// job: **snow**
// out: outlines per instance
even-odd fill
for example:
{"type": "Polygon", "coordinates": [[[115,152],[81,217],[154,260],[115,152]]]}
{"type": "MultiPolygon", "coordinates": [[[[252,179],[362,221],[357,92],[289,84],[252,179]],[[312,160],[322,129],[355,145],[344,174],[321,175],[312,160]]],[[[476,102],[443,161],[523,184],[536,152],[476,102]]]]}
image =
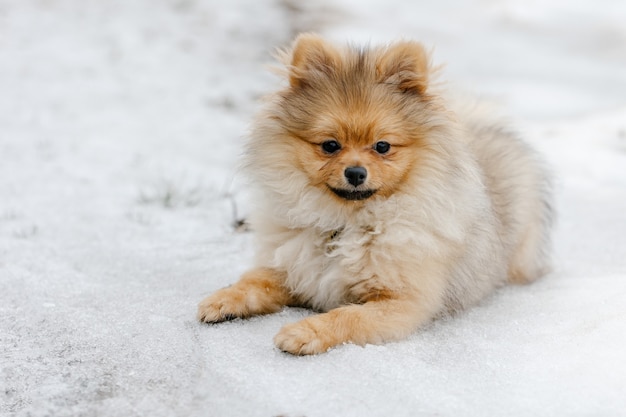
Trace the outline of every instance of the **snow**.
{"type": "Polygon", "coordinates": [[[342,0],[334,3],[257,0],[220,2],[192,0],[81,1],[77,0],[0,0],[0,416],[345,416],[624,415],[626,408],[626,51],[626,3],[618,1],[453,1],[430,2],[342,0]],[[365,347],[346,345],[315,357],[293,357],[275,350],[271,339],[281,326],[312,314],[304,309],[287,309],[275,315],[209,326],[195,323],[196,304],[206,295],[233,282],[252,262],[251,234],[234,231],[233,223],[248,212],[245,188],[235,175],[242,139],[260,97],[279,82],[266,70],[273,48],[287,45],[295,32],[314,29],[337,41],[385,42],[400,37],[417,38],[434,49],[435,62],[447,62],[443,78],[495,101],[550,162],[557,179],[559,221],[555,234],[554,272],[532,286],[508,287],[458,317],[437,322],[401,342],[365,347]]]}

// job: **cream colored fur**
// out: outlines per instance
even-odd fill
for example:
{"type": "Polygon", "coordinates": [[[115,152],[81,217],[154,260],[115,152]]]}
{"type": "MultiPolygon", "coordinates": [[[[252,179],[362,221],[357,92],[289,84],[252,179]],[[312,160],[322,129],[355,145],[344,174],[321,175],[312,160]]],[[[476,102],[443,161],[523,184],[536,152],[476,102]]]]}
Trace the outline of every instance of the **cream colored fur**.
{"type": "Polygon", "coordinates": [[[293,149],[284,145],[290,139],[274,117],[280,96],[271,97],[255,123],[246,153],[246,169],[257,193],[257,207],[249,220],[257,238],[256,268],[248,273],[245,280],[205,299],[199,306],[199,320],[210,322],[277,311],[281,305],[304,305],[324,313],[287,326],[274,339],[280,349],[297,354],[320,353],[339,343],[378,343],[405,337],[420,326],[438,316],[459,310],[476,303],[505,282],[527,282],[536,279],[548,269],[549,228],[552,217],[547,176],[537,156],[485,107],[468,100],[447,100],[444,92],[437,97],[437,109],[427,119],[438,128],[425,138],[429,156],[408,172],[397,190],[388,197],[374,196],[362,202],[342,202],[334,195],[310,184],[310,178],[294,160],[293,149]],[[255,275],[271,281],[271,286],[254,284],[255,275]],[[234,301],[233,291],[239,291],[239,301],[234,301]]]}

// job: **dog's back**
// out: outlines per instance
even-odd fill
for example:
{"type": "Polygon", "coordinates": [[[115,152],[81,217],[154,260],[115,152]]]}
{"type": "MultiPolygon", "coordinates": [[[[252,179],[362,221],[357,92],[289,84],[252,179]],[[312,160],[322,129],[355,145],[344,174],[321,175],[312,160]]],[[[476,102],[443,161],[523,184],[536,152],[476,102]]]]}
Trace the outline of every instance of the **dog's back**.
{"type": "Polygon", "coordinates": [[[453,105],[459,121],[466,129],[468,145],[473,151],[482,170],[485,184],[492,202],[493,209],[499,222],[498,232],[509,260],[508,277],[510,283],[524,283],[533,281],[544,274],[549,270],[548,254],[550,246],[550,231],[554,216],[551,198],[551,180],[539,155],[518,137],[516,133],[508,129],[507,124],[494,115],[495,110],[488,105],[475,103],[470,100],[457,100],[453,105]]]}

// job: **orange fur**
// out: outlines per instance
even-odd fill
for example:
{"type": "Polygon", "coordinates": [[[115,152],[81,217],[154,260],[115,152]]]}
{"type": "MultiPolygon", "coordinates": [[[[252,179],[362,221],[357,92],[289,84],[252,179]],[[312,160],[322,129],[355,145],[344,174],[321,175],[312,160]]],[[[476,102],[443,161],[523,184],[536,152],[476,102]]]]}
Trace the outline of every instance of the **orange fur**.
{"type": "Polygon", "coordinates": [[[429,57],[419,43],[408,41],[373,48],[337,47],[312,34],[298,36],[291,50],[283,53],[288,85],[270,97],[254,124],[246,152],[246,168],[258,194],[250,220],[258,241],[256,267],[231,287],[220,290],[199,303],[198,319],[208,323],[275,312],[285,305],[300,305],[324,312],[284,327],[273,340],[280,349],[295,354],[316,354],[343,343],[377,343],[400,339],[434,318],[472,305],[506,282],[530,282],[546,271],[551,213],[549,180],[535,154],[485,109],[467,102],[458,103],[432,87],[429,57]]]}
{"type": "Polygon", "coordinates": [[[198,320],[209,323],[215,323],[239,317],[243,318],[255,315],[273,313],[279,311],[283,306],[291,304],[292,298],[288,291],[281,284],[281,274],[274,270],[266,268],[258,268],[245,273],[238,282],[232,286],[223,289],[206,298],[199,304],[198,313],[198,320]]]}

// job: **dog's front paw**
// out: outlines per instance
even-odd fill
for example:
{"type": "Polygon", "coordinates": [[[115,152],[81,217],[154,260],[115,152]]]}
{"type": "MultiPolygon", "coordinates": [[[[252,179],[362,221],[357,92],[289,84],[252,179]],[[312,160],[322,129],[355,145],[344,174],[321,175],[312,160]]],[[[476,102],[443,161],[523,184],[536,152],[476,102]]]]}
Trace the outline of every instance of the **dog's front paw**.
{"type": "Polygon", "coordinates": [[[315,316],[298,322],[286,325],[282,328],[274,338],[274,342],[277,347],[283,351],[296,355],[306,355],[322,353],[327,351],[337,343],[329,329],[325,329],[323,322],[319,322],[315,316]]]}
{"type": "Polygon", "coordinates": [[[199,321],[207,323],[216,323],[246,317],[247,311],[245,300],[241,295],[234,291],[229,291],[228,287],[212,295],[205,298],[198,306],[197,317],[199,321]]]}

